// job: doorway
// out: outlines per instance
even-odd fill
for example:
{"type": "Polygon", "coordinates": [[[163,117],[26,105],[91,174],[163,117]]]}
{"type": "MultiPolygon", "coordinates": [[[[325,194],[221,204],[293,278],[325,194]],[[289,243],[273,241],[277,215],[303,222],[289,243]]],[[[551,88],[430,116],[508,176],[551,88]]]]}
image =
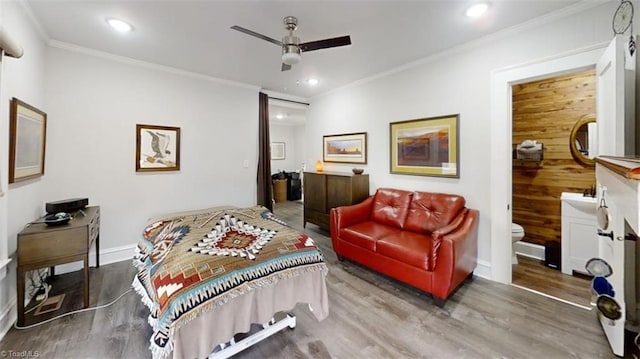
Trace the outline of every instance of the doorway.
{"type": "Polygon", "coordinates": [[[306,104],[275,99],[270,99],[269,104],[271,155],[271,168],[274,198],[274,215],[279,216],[291,216],[291,211],[302,213],[302,180],[305,163],[304,162],[304,139],[306,127],[306,104]]]}
{"type": "MultiPolygon", "coordinates": [[[[518,231],[512,248],[518,253],[512,268],[512,284],[569,302],[590,309],[590,278],[585,274],[584,265],[587,260],[598,256],[597,239],[595,224],[595,162],[587,160],[588,151],[583,155],[588,143],[580,140],[587,137],[585,131],[580,132],[574,129],[590,118],[595,119],[596,95],[596,84],[595,67],[588,69],[512,85],[512,141],[513,145],[512,186],[512,224],[518,231]],[[586,245],[579,248],[571,248],[568,234],[572,233],[570,228],[562,228],[562,217],[567,221],[568,208],[560,202],[565,193],[578,195],[587,194],[583,199],[593,201],[593,227],[579,232],[590,236],[580,240],[586,245]],[[575,252],[570,257],[573,262],[583,262],[573,272],[564,257],[571,249],[575,252]],[[582,144],[579,151],[573,151],[570,145],[572,138],[582,144]],[[567,266],[560,271],[562,265],[567,266]]],[[[592,125],[593,138],[598,137],[592,125]]],[[[591,213],[578,213],[585,216],[591,213]]]]}
{"type": "Polygon", "coordinates": [[[492,129],[491,152],[492,163],[491,178],[491,275],[492,279],[510,285],[512,281],[511,231],[512,217],[512,152],[513,148],[512,137],[512,86],[516,84],[534,81],[554,76],[585,70],[593,67],[601,56],[607,44],[604,43],[587,49],[581,49],[555,58],[510,68],[495,70],[491,76],[491,125],[492,129]]]}

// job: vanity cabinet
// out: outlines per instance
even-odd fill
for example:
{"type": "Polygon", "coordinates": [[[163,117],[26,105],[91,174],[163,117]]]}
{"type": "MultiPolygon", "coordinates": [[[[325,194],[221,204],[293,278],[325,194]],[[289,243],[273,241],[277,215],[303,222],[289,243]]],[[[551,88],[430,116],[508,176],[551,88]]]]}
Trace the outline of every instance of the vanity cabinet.
{"type": "Polygon", "coordinates": [[[350,173],[332,172],[305,172],[303,177],[304,201],[304,214],[303,227],[308,222],[313,223],[325,229],[329,230],[329,215],[331,208],[360,203],[369,196],[369,174],[364,174],[358,175],[350,173]]]}
{"type": "Polygon", "coordinates": [[[592,197],[586,197],[579,193],[573,193],[563,192],[561,198],[561,254],[562,258],[561,271],[566,274],[571,275],[575,272],[586,274],[585,265],[588,260],[598,256],[598,240],[596,219],[597,199],[592,197]]]}

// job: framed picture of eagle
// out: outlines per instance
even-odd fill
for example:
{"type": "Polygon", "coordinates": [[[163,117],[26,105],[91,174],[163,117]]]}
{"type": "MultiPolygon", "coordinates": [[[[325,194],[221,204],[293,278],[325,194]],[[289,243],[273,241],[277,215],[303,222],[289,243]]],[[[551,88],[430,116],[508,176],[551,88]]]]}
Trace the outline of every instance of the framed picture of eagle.
{"type": "Polygon", "coordinates": [[[154,125],[136,124],[136,172],[169,171],[180,171],[180,128],[176,127],[160,126],[154,125]]]}

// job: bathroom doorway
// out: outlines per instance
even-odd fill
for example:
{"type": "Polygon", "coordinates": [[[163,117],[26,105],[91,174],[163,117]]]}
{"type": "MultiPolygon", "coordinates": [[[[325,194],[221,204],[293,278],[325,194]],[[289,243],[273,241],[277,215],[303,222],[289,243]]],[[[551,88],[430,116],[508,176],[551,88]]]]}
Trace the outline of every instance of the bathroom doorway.
{"type": "MultiPolygon", "coordinates": [[[[589,196],[595,193],[595,165],[592,161],[581,159],[589,156],[587,136],[577,128],[587,118],[595,119],[596,93],[596,70],[592,67],[569,73],[565,73],[512,85],[511,89],[512,133],[512,228],[513,248],[516,254],[512,268],[512,284],[533,291],[590,309],[590,278],[580,268],[576,271],[560,271],[563,245],[561,199],[563,193],[585,194],[589,196]]],[[[593,257],[598,255],[596,246],[593,257]]]]}

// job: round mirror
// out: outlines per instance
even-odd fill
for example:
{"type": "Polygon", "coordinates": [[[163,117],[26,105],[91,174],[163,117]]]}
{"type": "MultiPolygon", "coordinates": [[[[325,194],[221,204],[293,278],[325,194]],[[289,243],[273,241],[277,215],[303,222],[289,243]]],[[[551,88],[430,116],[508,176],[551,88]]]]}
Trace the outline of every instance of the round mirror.
{"type": "Polygon", "coordinates": [[[595,158],[597,150],[597,138],[596,117],[592,114],[581,117],[572,128],[569,141],[571,153],[575,160],[583,165],[594,166],[595,164],[594,158],[595,158]]]}

